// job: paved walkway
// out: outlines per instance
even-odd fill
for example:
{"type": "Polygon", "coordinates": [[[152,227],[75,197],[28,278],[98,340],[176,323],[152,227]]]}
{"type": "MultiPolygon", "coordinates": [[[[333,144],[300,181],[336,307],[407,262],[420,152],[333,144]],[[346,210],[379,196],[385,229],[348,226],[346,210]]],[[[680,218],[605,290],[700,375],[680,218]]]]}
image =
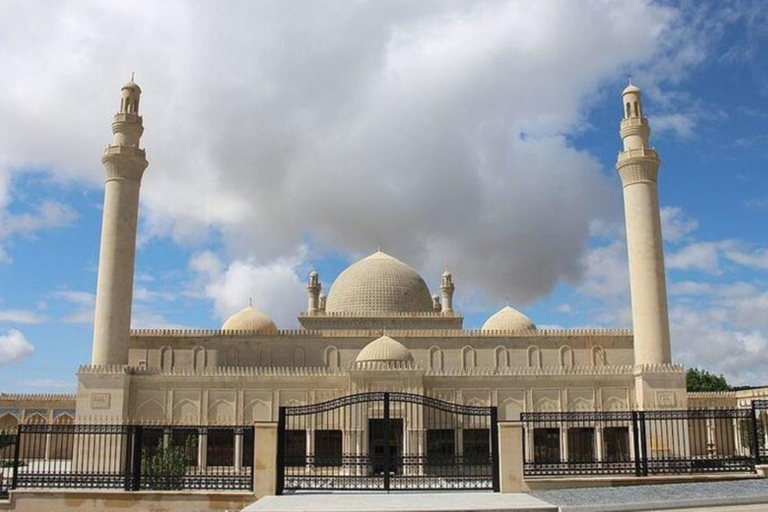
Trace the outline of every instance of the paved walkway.
{"type": "Polygon", "coordinates": [[[361,512],[390,511],[444,512],[461,511],[503,512],[512,510],[522,512],[557,512],[558,508],[526,494],[508,494],[471,492],[437,493],[423,492],[415,493],[401,492],[389,494],[376,492],[317,494],[303,493],[290,495],[266,497],[246,508],[243,512],[257,511],[262,512],[312,512],[357,511],[361,512]]]}
{"type": "Polygon", "coordinates": [[[640,512],[656,510],[683,511],[690,512],[708,510],[723,512],[768,512],[768,479],[671,484],[537,491],[526,494],[503,494],[472,492],[411,493],[401,492],[391,494],[371,492],[320,494],[304,493],[265,498],[246,508],[244,512],[307,512],[358,511],[362,512],[395,511],[436,512],[468,511],[569,512],[640,512]]]}
{"type": "Polygon", "coordinates": [[[668,484],[597,488],[571,489],[531,492],[530,495],[559,507],[562,512],[610,512],[664,510],[732,505],[768,504],[768,479],[751,479],[748,480],[668,484]]]}

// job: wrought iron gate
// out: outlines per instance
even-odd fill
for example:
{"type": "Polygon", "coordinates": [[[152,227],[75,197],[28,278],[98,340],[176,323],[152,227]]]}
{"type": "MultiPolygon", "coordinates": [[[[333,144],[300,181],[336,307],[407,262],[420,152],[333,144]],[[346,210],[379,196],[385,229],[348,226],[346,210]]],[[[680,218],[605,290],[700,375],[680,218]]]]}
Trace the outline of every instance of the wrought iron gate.
{"type": "Polygon", "coordinates": [[[13,463],[15,454],[17,453],[16,449],[18,442],[18,436],[17,431],[0,431],[0,499],[7,499],[9,490],[11,487],[15,478],[15,469],[13,463]]]}
{"type": "Polygon", "coordinates": [[[312,405],[279,408],[277,462],[277,494],[289,490],[388,490],[435,489],[499,490],[497,407],[483,407],[454,404],[431,397],[399,392],[373,392],[352,395],[312,405]]]}

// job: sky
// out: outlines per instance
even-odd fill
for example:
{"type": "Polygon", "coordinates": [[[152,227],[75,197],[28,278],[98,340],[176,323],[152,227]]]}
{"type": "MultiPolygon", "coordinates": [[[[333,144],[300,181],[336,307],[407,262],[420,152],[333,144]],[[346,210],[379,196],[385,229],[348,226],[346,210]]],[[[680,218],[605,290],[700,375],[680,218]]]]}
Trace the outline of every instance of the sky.
{"type": "Polygon", "coordinates": [[[143,145],[150,163],[142,184],[133,314],[134,328],[215,328],[250,301],[283,328],[294,328],[306,300],[304,282],[311,267],[318,270],[325,292],[345,267],[379,247],[417,269],[434,292],[447,265],[456,282],[455,307],[465,315],[465,328],[477,328],[507,301],[543,327],[631,327],[622,197],[614,162],[620,147],[621,92],[629,75],[642,90],[654,144],[662,160],[659,179],[674,361],[725,375],[733,385],[768,385],[768,172],[768,12],[763,1],[445,0],[437,3],[400,0],[77,2],[0,0],[0,62],[4,91],[0,96],[0,392],[72,392],[78,366],[90,361],[104,175],[100,154],[111,139],[110,122],[119,105],[120,89],[133,72],[142,89],[143,145]]]}

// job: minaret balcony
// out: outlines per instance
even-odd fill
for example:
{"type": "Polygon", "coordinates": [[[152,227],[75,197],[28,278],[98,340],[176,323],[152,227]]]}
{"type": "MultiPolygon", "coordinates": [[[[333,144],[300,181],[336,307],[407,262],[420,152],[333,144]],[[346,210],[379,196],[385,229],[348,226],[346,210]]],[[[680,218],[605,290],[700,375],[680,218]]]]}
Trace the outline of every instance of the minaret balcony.
{"type": "Polygon", "coordinates": [[[630,149],[619,152],[618,157],[618,163],[634,158],[645,158],[657,160],[659,159],[658,154],[655,149],[651,148],[638,148],[634,149],[630,149]]]}
{"type": "Polygon", "coordinates": [[[114,156],[119,155],[134,156],[138,156],[144,159],[146,158],[145,150],[133,146],[121,145],[111,145],[106,148],[104,152],[104,156],[114,156]]]}

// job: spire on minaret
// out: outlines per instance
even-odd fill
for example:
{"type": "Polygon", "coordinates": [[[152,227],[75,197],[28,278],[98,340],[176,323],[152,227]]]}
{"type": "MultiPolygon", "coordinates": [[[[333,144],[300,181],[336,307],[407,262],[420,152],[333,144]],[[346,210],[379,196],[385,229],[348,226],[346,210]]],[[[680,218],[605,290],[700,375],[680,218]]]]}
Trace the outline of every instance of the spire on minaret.
{"type": "Polygon", "coordinates": [[[452,279],[452,275],[446,266],[441,278],[441,299],[442,297],[441,305],[442,307],[441,312],[444,314],[453,314],[452,300],[455,287],[452,279]]]}
{"type": "Polygon", "coordinates": [[[311,315],[315,315],[321,310],[320,297],[320,293],[322,288],[317,271],[313,269],[310,271],[307,284],[308,302],[307,314],[311,315]]]}

